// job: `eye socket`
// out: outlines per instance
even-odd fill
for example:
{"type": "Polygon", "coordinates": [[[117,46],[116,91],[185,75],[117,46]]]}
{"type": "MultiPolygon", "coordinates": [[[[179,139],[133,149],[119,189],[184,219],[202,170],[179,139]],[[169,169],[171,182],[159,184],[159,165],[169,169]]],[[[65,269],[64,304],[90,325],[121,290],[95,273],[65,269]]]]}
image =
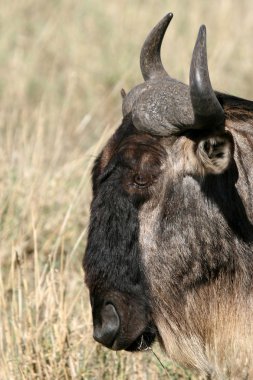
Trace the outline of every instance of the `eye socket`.
{"type": "Polygon", "coordinates": [[[138,186],[139,187],[143,188],[148,186],[149,182],[149,179],[148,178],[143,176],[140,174],[136,174],[134,177],[134,184],[138,186]]]}

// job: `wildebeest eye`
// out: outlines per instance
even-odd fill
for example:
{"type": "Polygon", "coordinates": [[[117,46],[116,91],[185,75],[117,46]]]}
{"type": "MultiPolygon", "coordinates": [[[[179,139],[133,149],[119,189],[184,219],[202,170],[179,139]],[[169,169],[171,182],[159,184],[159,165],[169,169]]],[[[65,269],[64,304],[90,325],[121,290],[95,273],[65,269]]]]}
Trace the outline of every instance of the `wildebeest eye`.
{"type": "Polygon", "coordinates": [[[150,181],[147,177],[140,174],[136,174],[134,177],[134,184],[139,187],[142,187],[143,188],[148,186],[150,181]]]}

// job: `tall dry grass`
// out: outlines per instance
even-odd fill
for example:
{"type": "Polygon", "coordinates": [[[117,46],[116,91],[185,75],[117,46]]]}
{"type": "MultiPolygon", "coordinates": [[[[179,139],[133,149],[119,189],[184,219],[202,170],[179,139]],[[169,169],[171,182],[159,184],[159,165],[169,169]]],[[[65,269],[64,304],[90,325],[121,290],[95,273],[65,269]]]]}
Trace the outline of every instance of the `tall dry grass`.
{"type": "Polygon", "coordinates": [[[50,1],[14,0],[10,2],[1,1],[0,32],[0,196],[0,380],[25,379],[113,379],[117,380],[168,379],[195,379],[193,375],[171,363],[160,353],[158,347],[153,348],[166,367],[166,371],[151,352],[136,354],[110,352],[92,341],[92,324],[87,292],[83,284],[81,261],[84,250],[90,199],[90,168],[95,157],[118,124],[121,118],[119,89],[124,86],[127,90],[141,79],[138,60],[141,44],[148,31],[166,12],[173,11],[175,15],[163,48],[163,58],[170,73],[181,80],[187,81],[191,54],[198,27],[202,23],[207,24],[210,70],[214,88],[253,99],[252,77],[253,48],[251,43],[253,31],[253,9],[251,0],[236,2],[230,0],[198,1],[112,0],[106,3],[98,0],[58,0],[50,1]]]}

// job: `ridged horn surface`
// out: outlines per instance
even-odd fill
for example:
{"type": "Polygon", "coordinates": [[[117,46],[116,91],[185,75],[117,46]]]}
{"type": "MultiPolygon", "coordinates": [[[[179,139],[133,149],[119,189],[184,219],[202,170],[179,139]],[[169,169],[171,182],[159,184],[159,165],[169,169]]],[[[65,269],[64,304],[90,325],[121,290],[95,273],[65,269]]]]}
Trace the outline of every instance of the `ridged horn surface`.
{"type": "Polygon", "coordinates": [[[162,64],[160,55],[161,47],[164,35],[171,20],[174,14],[169,13],[155,26],[149,34],[144,43],[141,51],[140,60],[140,65],[142,74],[145,81],[151,79],[155,78],[159,76],[168,75],[162,64]]]}

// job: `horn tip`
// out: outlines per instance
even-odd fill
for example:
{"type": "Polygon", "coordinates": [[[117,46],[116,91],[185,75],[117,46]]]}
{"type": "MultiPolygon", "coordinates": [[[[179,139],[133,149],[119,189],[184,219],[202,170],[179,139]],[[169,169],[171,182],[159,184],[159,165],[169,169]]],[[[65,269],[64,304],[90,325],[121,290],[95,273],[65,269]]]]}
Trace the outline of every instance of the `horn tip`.
{"type": "Polygon", "coordinates": [[[167,27],[172,19],[173,18],[173,14],[174,13],[170,12],[168,13],[164,16],[160,22],[160,24],[164,25],[164,27],[167,27]]]}
{"type": "Polygon", "coordinates": [[[199,29],[199,36],[205,38],[206,36],[206,26],[205,25],[201,25],[199,29]]]}

